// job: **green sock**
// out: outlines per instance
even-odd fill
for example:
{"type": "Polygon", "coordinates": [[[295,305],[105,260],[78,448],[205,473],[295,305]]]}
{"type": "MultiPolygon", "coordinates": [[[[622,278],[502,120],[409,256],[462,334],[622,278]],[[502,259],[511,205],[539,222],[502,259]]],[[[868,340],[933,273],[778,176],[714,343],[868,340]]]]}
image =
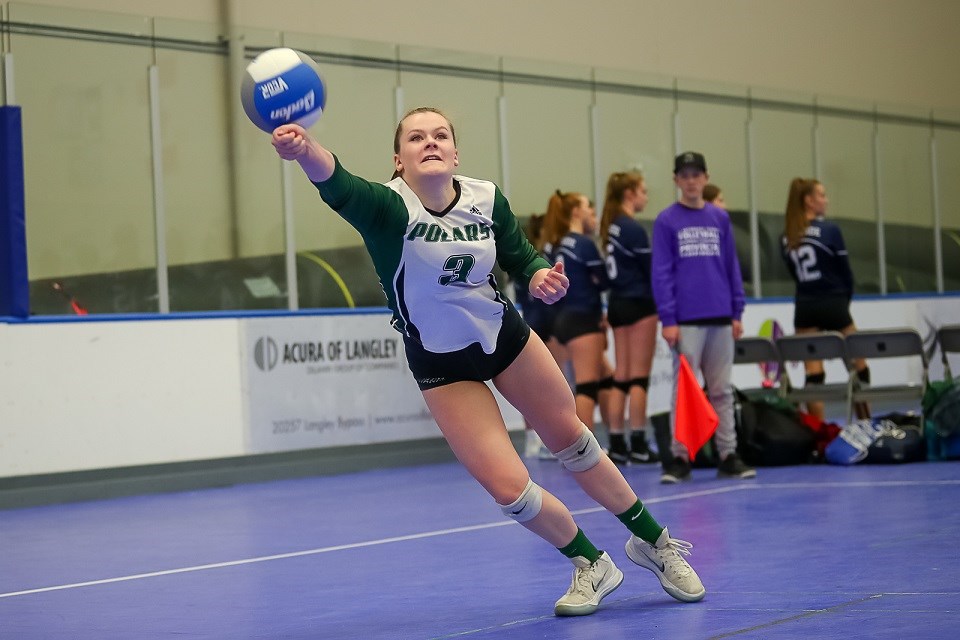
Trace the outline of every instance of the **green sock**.
{"type": "Polygon", "coordinates": [[[569,558],[574,558],[580,556],[585,558],[592,563],[598,559],[601,553],[589,540],[579,527],[577,533],[572,542],[558,550],[569,558]]]}
{"type": "Polygon", "coordinates": [[[625,512],[616,517],[636,536],[651,544],[655,544],[661,534],[663,529],[649,513],[645,508],[641,501],[637,499],[637,502],[625,512]]]}

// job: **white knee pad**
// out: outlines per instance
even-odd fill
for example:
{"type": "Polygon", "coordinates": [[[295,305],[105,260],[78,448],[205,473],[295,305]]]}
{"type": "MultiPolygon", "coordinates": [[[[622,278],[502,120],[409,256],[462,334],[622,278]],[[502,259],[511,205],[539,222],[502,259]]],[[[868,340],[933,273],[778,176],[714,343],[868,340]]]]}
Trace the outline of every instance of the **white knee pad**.
{"type": "Polygon", "coordinates": [[[520,523],[526,522],[537,516],[541,510],[543,493],[541,487],[535,483],[530,479],[525,488],[516,501],[508,505],[500,505],[504,515],[520,523]]]}
{"type": "Polygon", "coordinates": [[[599,464],[602,454],[602,450],[593,433],[584,427],[581,435],[574,444],[555,454],[563,465],[572,472],[584,472],[599,464]]]}

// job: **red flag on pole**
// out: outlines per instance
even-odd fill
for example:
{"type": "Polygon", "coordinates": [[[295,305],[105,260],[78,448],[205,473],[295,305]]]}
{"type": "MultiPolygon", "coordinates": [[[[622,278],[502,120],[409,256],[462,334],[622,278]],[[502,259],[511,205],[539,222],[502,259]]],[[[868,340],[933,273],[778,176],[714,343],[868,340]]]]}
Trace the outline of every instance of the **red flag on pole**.
{"type": "Polygon", "coordinates": [[[709,402],[684,355],[680,354],[675,413],[675,434],[677,441],[686,446],[693,460],[700,449],[712,436],[719,422],[718,416],[709,402]]]}

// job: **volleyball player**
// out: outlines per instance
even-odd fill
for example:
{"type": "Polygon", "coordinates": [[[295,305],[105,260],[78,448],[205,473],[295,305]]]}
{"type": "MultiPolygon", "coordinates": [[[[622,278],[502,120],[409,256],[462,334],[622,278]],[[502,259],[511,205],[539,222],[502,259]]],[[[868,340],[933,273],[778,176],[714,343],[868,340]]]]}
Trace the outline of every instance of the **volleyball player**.
{"type": "Polygon", "coordinates": [[[551,266],[530,246],[501,191],[493,183],[454,174],[459,161],[453,124],[437,109],[422,107],[407,114],[399,123],[394,140],[394,163],[398,176],[386,184],[370,182],[347,172],[338,159],[298,125],[284,125],[273,131],[272,142],[281,159],[296,160],[326,202],[359,232],[372,258],[393,317],[392,324],[402,334],[409,367],[436,422],[457,458],[502,508],[502,512],[559,549],[575,565],[571,586],[555,605],[556,615],[585,615],[595,612],[603,598],[619,586],[623,575],[606,552],[599,550],[578,527],[568,509],[554,496],[534,483],[511,441],[488,380],[520,411],[588,495],[618,517],[630,531],[625,551],[631,560],[655,573],[664,589],[679,601],[697,601],[705,592],[699,578],[683,557],[692,545],[670,537],[667,530],[656,522],[577,415],[574,398],[558,366],[538,336],[531,332],[509,300],[501,293],[492,274],[495,259],[513,277],[528,277],[532,294],[550,304],[565,296],[568,284],[562,264],[551,266]]]}
{"type": "MultiPolygon", "coordinates": [[[[849,309],[853,293],[854,281],[843,236],[837,225],[825,219],[829,202],[823,185],[818,180],[797,178],[791,181],[785,213],[785,227],[781,241],[783,258],[796,284],[795,293],[794,327],[797,334],[837,330],[845,335],[857,331],[849,309]]],[[[825,373],[822,360],[805,361],[805,386],[825,384],[825,373]]],[[[854,363],[858,382],[865,385],[870,383],[870,372],[865,359],[857,359],[854,363]]],[[[808,402],[807,412],[822,420],[824,416],[823,402],[808,402]]],[[[869,407],[864,403],[856,403],[855,410],[859,418],[869,418],[869,407]]]]}
{"type": "Polygon", "coordinates": [[[574,374],[577,414],[582,422],[592,429],[594,425],[594,415],[599,401],[601,380],[604,376],[604,353],[606,346],[606,331],[601,294],[609,285],[603,260],[593,238],[597,223],[595,210],[586,195],[575,192],[562,192],[558,190],[549,198],[544,238],[553,248],[553,257],[563,264],[569,283],[567,293],[560,305],[554,324],[554,334],[570,355],[574,374]]]}
{"type": "Polygon", "coordinates": [[[650,279],[651,250],[647,233],[634,216],[644,210],[648,200],[646,184],[641,174],[634,172],[616,172],[608,178],[600,230],[601,239],[606,252],[606,267],[610,282],[607,317],[613,333],[615,354],[614,387],[612,391],[609,424],[610,435],[609,456],[617,463],[656,463],[660,458],[649,448],[645,430],[648,386],[656,343],[658,320],[650,279]],[[629,406],[630,445],[628,450],[624,422],[625,406],[629,406]]]}

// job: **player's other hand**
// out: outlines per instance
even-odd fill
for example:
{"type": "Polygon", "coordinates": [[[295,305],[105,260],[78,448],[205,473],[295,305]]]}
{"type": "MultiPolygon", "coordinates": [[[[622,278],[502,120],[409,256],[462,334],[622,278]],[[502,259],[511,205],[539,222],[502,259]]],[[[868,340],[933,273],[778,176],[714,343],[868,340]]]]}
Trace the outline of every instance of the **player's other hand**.
{"type": "Polygon", "coordinates": [[[557,262],[551,269],[541,269],[535,272],[531,280],[529,289],[532,296],[543,301],[547,304],[552,304],[561,299],[567,292],[569,285],[569,281],[564,272],[563,262],[557,262]]]}

